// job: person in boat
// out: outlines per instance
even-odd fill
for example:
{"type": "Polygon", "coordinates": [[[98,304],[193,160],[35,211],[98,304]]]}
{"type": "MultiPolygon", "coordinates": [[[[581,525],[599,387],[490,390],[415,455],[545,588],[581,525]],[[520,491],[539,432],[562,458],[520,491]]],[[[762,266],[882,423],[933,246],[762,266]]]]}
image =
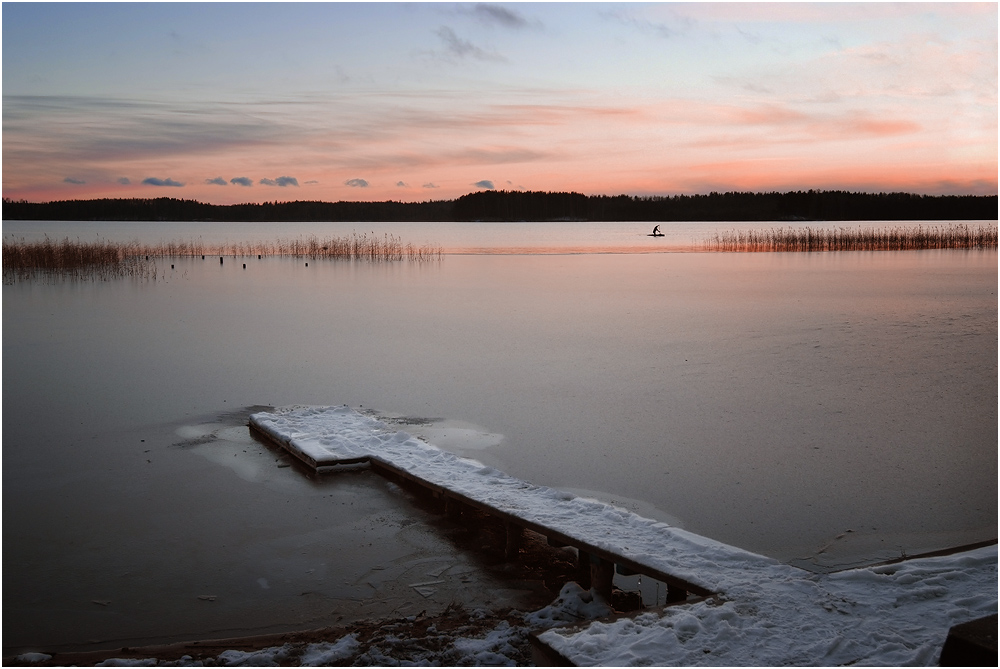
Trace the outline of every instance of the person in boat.
{"type": "Polygon", "coordinates": [[[653,236],[662,236],[663,233],[660,232],[659,225],[656,225],[653,230],[652,233],[653,236]]]}

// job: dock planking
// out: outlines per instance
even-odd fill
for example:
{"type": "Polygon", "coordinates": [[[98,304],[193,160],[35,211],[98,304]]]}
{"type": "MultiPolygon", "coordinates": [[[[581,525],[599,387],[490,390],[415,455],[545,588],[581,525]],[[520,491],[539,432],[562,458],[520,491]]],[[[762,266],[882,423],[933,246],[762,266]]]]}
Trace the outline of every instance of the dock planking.
{"type": "MultiPolygon", "coordinates": [[[[635,543],[631,528],[624,528],[620,537],[608,536],[606,518],[603,537],[589,537],[581,533],[579,520],[569,524],[559,521],[558,514],[534,514],[529,511],[534,506],[554,508],[575,498],[565,493],[554,494],[552,489],[535,486],[493,470],[505,486],[514,489],[500,500],[493,489],[489,495],[477,494],[478,485],[462,485],[462,476],[442,477],[412,461],[408,463],[376,450],[361,454],[354,444],[343,453],[315,447],[316,435],[293,428],[276,428],[266,419],[274,414],[265,413],[251,415],[249,426],[254,434],[282,448],[314,471],[335,471],[338,467],[366,463],[377,473],[395,482],[404,482],[443,502],[450,515],[459,516],[464,508],[474,509],[500,520],[507,530],[506,556],[511,560],[516,556],[523,534],[527,530],[545,537],[549,544],[556,547],[570,547],[576,550],[583,580],[610,601],[614,574],[646,576],[666,584],[666,603],[684,602],[691,597],[707,597],[714,593],[710,586],[686,575],[680,575],[665,568],[647,553],[638,555],[620,547],[635,543]]],[[[595,501],[587,506],[596,514],[606,515],[614,507],[595,501]]],[[[475,478],[487,469],[478,464],[479,472],[469,467],[467,476],[475,478]]],[[[647,521],[646,527],[654,532],[663,528],[664,524],[647,521]]],[[[433,450],[459,460],[457,456],[429,446],[433,450]]],[[[596,527],[602,524],[584,522],[582,525],[596,527]]],[[[376,422],[355,414],[360,420],[376,422]]],[[[621,510],[614,511],[639,518],[621,510]]]]}

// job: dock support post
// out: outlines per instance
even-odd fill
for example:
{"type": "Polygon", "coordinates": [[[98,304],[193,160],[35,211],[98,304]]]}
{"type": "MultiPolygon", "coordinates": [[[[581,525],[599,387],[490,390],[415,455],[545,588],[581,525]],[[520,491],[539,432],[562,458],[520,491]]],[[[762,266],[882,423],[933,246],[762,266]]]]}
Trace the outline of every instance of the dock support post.
{"type": "Polygon", "coordinates": [[[612,599],[612,593],[614,573],[614,563],[603,559],[595,555],[590,555],[591,587],[608,602],[610,603],[612,599]]]}
{"type": "Polygon", "coordinates": [[[575,581],[584,589],[590,589],[591,585],[591,579],[590,558],[589,554],[577,547],[576,572],[575,581]]]}
{"type": "Polygon", "coordinates": [[[511,560],[516,559],[519,554],[523,539],[524,529],[520,526],[508,521],[505,525],[506,542],[505,547],[505,560],[511,560]]]}
{"type": "Polygon", "coordinates": [[[666,589],[666,602],[668,603],[681,602],[686,600],[688,596],[688,592],[684,589],[668,583],[666,589]]]}
{"type": "Polygon", "coordinates": [[[445,497],[445,513],[449,519],[457,521],[461,519],[462,514],[461,503],[454,499],[449,497],[445,497]]]}

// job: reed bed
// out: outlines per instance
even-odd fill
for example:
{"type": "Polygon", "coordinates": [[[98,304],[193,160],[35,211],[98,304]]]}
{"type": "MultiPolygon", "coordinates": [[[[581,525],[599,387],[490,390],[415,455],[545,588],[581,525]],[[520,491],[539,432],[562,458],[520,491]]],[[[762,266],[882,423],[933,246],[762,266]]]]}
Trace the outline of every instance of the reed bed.
{"type": "Polygon", "coordinates": [[[241,257],[293,257],[317,259],[381,262],[442,260],[443,254],[442,247],[427,245],[417,247],[411,243],[403,244],[399,238],[387,234],[382,236],[355,233],[348,237],[332,237],[280,238],[270,241],[246,241],[206,244],[200,241],[181,242],[175,241],[157,245],[148,245],[143,247],[150,257],[176,257],[210,255],[241,257]]]}
{"type": "Polygon", "coordinates": [[[142,279],[156,279],[156,264],[143,254],[138,243],[117,243],[106,241],[85,242],[65,240],[59,243],[46,238],[42,241],[29,242],[4,239],[2,246],[2,276],[5,284],[47,276],[56,276],[80,280],[101,280],[105,281],[127,277],[142,279]]]}
{"type": "Polygon", "coordinates": [[[207,244],[200,240],[162,242],[154,244],[102,241],[88,242],[65,240],[57,243],[47,238],[42,241],[3,239],[3,280],[5,284],[42,277],[56,277],[83,280],[108,280],[127,277],[154,281],[157,276],[156,260],[201,256],[256,257],[290,257],[320,260],[335,260],[381,262],[413,261],[422,262],[443,259],[443,250],[440,246],[404,244],[393,235],[355,234],[348,237],[277,239],[273,241],[245,241],[207,244]]]}
{"type": "Polygon", "coordinates": [[[712,251],[737,252],[811,252],[834,251],[890,251],[940,249],[997,249],[998,230],[996,225],[982,225],[972,226],[962,223],[955,224],[908,227],[868,228],[864,227],[852,228],[842,227],[834,229],[790,228],[774,228],[767,230],[731,231],[716,235],[705,242],[706,249],[712,251]]]}

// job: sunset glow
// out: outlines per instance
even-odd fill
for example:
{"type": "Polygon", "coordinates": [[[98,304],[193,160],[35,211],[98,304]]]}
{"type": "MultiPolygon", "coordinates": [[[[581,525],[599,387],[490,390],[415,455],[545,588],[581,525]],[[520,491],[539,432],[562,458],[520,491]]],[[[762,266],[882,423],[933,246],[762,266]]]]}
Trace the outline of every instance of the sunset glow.
{"type": "Polygon", "coordinates": [[[481,189],[570,190],[591,194],[665,195],[735,190],[801,190],[907,191],[930,194],[997,194],[997,4],[749,4],[532,4],[329,4],[98,4],[6,3],[3,8],[3,197],[36,201],[109,197],[176,197],[220,204],[281,200],[446,200],[481,189]]]}

